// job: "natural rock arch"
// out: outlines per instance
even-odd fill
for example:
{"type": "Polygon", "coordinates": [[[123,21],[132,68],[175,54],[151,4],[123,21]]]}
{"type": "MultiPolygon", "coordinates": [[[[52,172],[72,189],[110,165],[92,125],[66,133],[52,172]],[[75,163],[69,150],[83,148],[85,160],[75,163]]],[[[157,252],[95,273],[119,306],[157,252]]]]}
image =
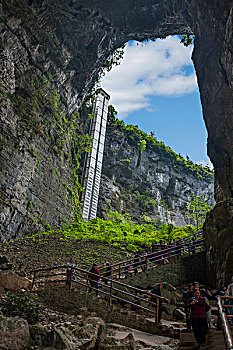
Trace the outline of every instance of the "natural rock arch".
{"type": "MultiPolygon", "coordinates": [[[[221,282],[230,276],[232,267],[228,251],[233,248],[232,226],[233,182],[233,147],[232,136],[233,132],[232,77],[232,1],[207,0],[203,1],[186,0],[113,0],[71,0],[65,2],[61,0],[1,0],[0,13],[1,17],[2,79],[5,88],[13,92],[21,87],[24,74],[29,71],[37,75],[51,73],[54,85],[62,96],[62,109],[71,111],[79,106],[96,79],[101,66],[109,53],[130,39],[143,40],[146,36],[163,37],[173,34],[195,34],[195,44],[193,59],[197,75],[206,126],[208,131],[208,153],[215,168],[215,194],[217,206],[209,216],[205,229],[207,248],[207,259],[211,280],[221,282]],[[218,219],[221,212],[221,220],[218,219]]],[[[0,186],[11,200],[10,205],[4,207],[4,231],[10,227],[8,238],[14,230],[21,232],[29,227],[26,204],[17,207],[22,198],[22,188],[14,185],[23,177],[9,170],[9,160],[12,169],[20,159],[23,164],[22,169],[35,167],[33,162],[22,160],[23,139],[16,148],[18,131],[10,121],[9,115],[17,115],[10,107],[5,105],[2,119],[3,125],[1,129],[8,147],[7,156],[2,158],[3,178],[0,186]],[[14,135],[13,140],[9,141],[9,134],[14,135]]],[[[57,212],[62,213],[62,208],[58,211],[54,204],[57,200],[63,204],[65,193],[48,201],[46,196],[48,189],[40,190],[33,188],[36,180],[33,170],[24,185],[29,197],[34,192],[40,199],[39,207],[45,211],[49,209],[53,224],[58,224],[57,212]]],[[[64,168],[62,162],[54,156],[58,167],[64,168]]],[[[46,149],[42,140],[40,149],[46,149]]],[[[11,120],[19,121],[17,116],[11,120]]],[[[33,158],[27,153],[28,158],[33,158]]]]}

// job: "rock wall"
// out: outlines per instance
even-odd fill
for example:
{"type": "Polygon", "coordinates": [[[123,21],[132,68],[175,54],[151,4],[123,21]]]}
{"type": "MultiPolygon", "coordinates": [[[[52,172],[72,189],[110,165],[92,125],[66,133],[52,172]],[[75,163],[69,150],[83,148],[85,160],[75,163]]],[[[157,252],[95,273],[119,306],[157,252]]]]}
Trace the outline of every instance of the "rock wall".
{"type": "Polygon", "coordinates": [[[73,58],[71,53],[48,27],[47,8],[42,10],[39,3],[35,3],[35,7],[30,7],[25,1],[15,3],[11,2],[2,2],[0,6],[1,23],[0,86],[0,115],[1,147],[0,166],[1,170],[0,185],[0,241],[5,241],[18,236],[58,227],[63,223],[72,221],[78,209],[78,179],[76,178],[78,169],[78,156],[81,150],[87,146],[89,138],[85,138],[85,125],[87,121],[82,118],[73,104],[73,98],[78,94],[77,90],[71,87],[70,77],[74,74],[74,70],[68,67],[73,58]]]}
{"type": "Polygon", "coordinates": [[[199,169],[200,172],[189,167],[179,157],[165,149],[162,145],[158,143],[152,147],[148,146],[141,154],[138,146],[131,140],[132,136],[116,127],[109,126],[107,130],[100,193],[98,208],[98,216],[106,217],[108,210],[116,210],[121,213],[128,213],[135,219],[141,221],[143,215],[152,220],[158,220],[178,226],[184,226],[191,223],[191,219],[186,215],[187,209],[187,205],[191,196],[203,196],[208,200],[210,204],[214,203],[213,193],[214,191],[214,178],[212,173],[199,169]]]}
{"type": "Polygon", "coordinates": [[[217,284],[218,288],[219,287],[224,284],[230,284],[233,273],[233,247],[232,243],[233,221],[233,200],[223,201],[217,204],[213,210],[208,213],[206,221],[204,227],[204,234],[205,242],[207,253],[207,277],[209,281],[212,285],[217,284]]]}
{"type": "MultiPolygon", "coordinates": [[[[106,0],[72,0],[68,2],[61,0],[0,0],[0,10],[1,84],[10,94],[19,87],[26,72],[36,76],[51,75],[55,89],[61,94],[62,107],[67,111],[73,111],[75,107],[79,107],[81,102],[92,86],[104,61],[112,51],[130,39],[143,39],[148,36],[161,37],[172,34],[195,34],[195,44],[193,59],[197,74],[205,122],[208,130],[208,152],[215,169],[215,194],[217,203],[229,207],[229,201],[233,196],[233,153],[232,132],[233,116],[232,93],[232,48],[233,44],[232,27],[232,0],[219,1],[197,0],[146,0],[142,4],[141,0],[115,0],[110,2],[106,0]]],[[[64,187],[64,191],[60,198],[54,186],[50,190],[44,185],[38,186],[39,181],[53,183],[47,173],[44,177],[36,175],[34,159],[25,146],[35,144],[40,145],[44,158],[48,159],[49,144],[43,141],[32,140],[24,135],[25,127],[16,127],[22,118],[8,97],[4,98],[1,93],[1,192],[1,220],[2,224],[1,236],[5,239],[26,231],[34,226],[40,230],[40,223],[30,220],[30,212],[27,208],[28,201],[24,198],[25,194],[41,202],[39,211],[45,216],[53,217],[52,225],[58,225],[63,212],[70,212],[67,203],[68,190],[64,187]],[[57,209],[59,201],[62,205],[61,212],[57,209]],[[26,181],[23,177],[27,172],[26,181]]],[[[54,153],[51,160],[58,170],[64,171],[62,176],[69,182],[67,171],[67,163],[54,153]]],[[[221,247],[215,245],[214,250],[218,253],[218,266],[222,266],[225,257],[221,254],[221,247]]],[[[212,225],[221,236],[217,226],[218,216],[218,209],[212,215],[212,225]]],[[[229,241],[228,249],[233,249],[233,240],[232,231],[228,230],[226,234],[229,241]]],[[[211,254],[208,254],[208,263],[214,273],[216,261],[211,260],[211,254]]],[[[206,229],[207,242],[211,241],[212,231],[208,229],[209,225],[206,229]]],[[[49,113],[44,111],[43,115],[46,121],[51,120],[49,113]]],[[[48,169],[47,161],[44,169],[48,169]]],[[[230,218],[225,219],[230,223],[230,218]]],[[[207,249],[211,249],[208,243],[207,249]]]]}
{"type": "Polygon", "coordinates": [[[146,273],[133,275],[130,279],[127,279],[127,283],[138,288],[149,290],[152,289],[155,284],[162,282],[166,285],[171,285],[177,288],[184,284],[188,284],[198,280],[202,284],[206,284],[206,265],[205,252],[196,253],[198,254],[183,257],[182,259],[174,257],[170,260],[170,264],[164,265],[154,269],[148,270],[146,273]]]}

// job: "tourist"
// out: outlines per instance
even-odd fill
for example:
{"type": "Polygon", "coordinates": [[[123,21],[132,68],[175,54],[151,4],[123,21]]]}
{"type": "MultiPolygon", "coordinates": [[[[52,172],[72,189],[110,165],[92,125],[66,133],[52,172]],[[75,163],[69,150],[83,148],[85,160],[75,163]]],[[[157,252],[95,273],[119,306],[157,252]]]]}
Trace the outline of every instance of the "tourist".
{"type": "Polygon", "coordinates": [[[164,244],[163,240],[160,240],[159,244],[160,246],[160,251],[164,250],[164,248],[165,244],[164,244]]]}
{"type": "Polygon", "coordinates": [[[199,289],[200,285],[198,281],[196,281],[192,284],[194,285],[194,289],[199,289]]]}
{"type": "Polygon", "coordinates": [[[155,251],[156,246],[154,242],[152,242],[151,247],[152,253],[156,252],[155,251]]]}
{"type": "Polygon", "coordinates": [[[189,246],[189,250],[190,254],[195,254],[196,250],[196,241],[194,237],[193,237],[191,241],[189,246]]]}
{"type": "Polygon", "coordinates": [[[225,296],[225,295],[227,291],[227,286],[226,285],[222,285],[220,288],[220,293],[219,291],[220,296],[225,296]]]}
{"type": "Polygon", "coordinates": [[[124,267],[125,277],[125,278],[130,277],[130,273],[129,272],[131,269],[130,259],[129,256],[127,256],[126,261],[126,263],[124,267]]]}
{"type": "Polygon", "coordinates": [[[74,264],[73,258],[70,258],[70,263],[69,261],[68,266],[66,270],[66,286],[70,287],[71,283],[72,275],[74,264]]]}
{"type": "Polygon", "coordinates": [[[205,346],[206,338],[205,336],[206,332],[206,312],[205,301],[204,297],[201,297],[199,289],[195,289],[194,292],[194,297],[190,298],[189,302],[187,304],[188,307],[191,307],[191,322],[195,338],[200,348],[205,346]]]}
{"type": "Polygon", "coordinates": [[[206,307],[206,311],[207,329],[208,331],[208,328],[213,328],[213,325],[211,317],[211,307],[209,301],[212,300],[217,300],[217,297],[211,295],[211,293],[207,290],[206,289],[204,285],[200,285],[200,295],[205,298],[206,307]]]}
{"type": "MultiPolygon", "coordinates": [[[[231,279],[232,281],[232,283],[228,285],[226,292],[226,296],[233,297],[233,275],[231,279]]],[[[232,316],[233,316],[233,307],[228,307],[226,311],[227,315],[232,316]]],[[[228,299],[227,301],[226,299],[226,304],[229,305],[233,305],[233,299],[228,299]]],[[[229,318],[229,324],[232,325],[233,325],[233,318],[229,318]]]]}
{"type": "Polygon", "coordinates": [[[149,256],[149,261],[152,263],[156,262],[157,264],[157,256],[160,254],[158,253],[160,249],[159,243],[152,243],[153,247],[152,245],[152,252],[149,256]]]}
{"type": "Polygon", "coordinates": [[[147,254],[146,250],[143,250],[143,252],[141,258],[141,267],[143,272],[147,271],[146,270],[147,258],[147,254]]]}
{"type": "MultiPolygon", "coordinates": [[[[106,262],[106,269],[104,275],[104,277],[109,278],[111,278],[112,272],[112,267],[111,267],[109,262],[106,262]]],[[[104,283],[107,284],[108,284],[108,280],[106,279],[104,279],[104,283]]]]}
{"type": "Polygon", "coordinates": [[[182,253],[181,245],[182,243],[181,238],[180,240],[179,236],[176,242],[176,247],[177,245],[176,251],[176,255],[179,257],[181,257],[182,253]]]}
{"type": "Polygon", "coordinates": [[[183,297],[182,300],[184,303],[185,307],[186,319],[186,323],[187,329],[191,329],[191,320],[190,318],[191,314],[191,310],[190,306],[187,306],[187,305],[189,301],[194,295],[194,288],[193,283],[189,283],[188,288],[188,290],[183,293],[183,297]]]}
{"type": "Polygon", "coordinates": [[[96,264],[93,264],[92,268],[89,270],[88,279],[89,281],[91,286],[88,293],[91,294],[92,290],[92,288],[95,288],[96,296],[99,297],[99,293],[98,288],[99,290],[99,286],[98,282],[100,277],[99,275],[99,271],[96,264]]]}
{"type": "Polygon", "coordinates": [[[139,261],[140,256],[138,252],[135,252],[134,255],[133,261],[134,273],[136,274],[138,273],[138,269],[139,261]]]}
{"type": "MultiPolygon", "coordinates": [[[[161,297],[161,291],[163,287],[163,284],[161,283],[159,283],[155,285],[152,289],[151,291],[150,289],[150,293],[155,295],[161,297]]],[[[158,322],[159,326],[161,324],[162,308],[162,299],[166,299],[164,298],[159,298],[159,307],[158,318],[158,322]]],[[[157,303],[157,298],[153,296],[152,296],[151,300],[153,303],[157,303]]]]}

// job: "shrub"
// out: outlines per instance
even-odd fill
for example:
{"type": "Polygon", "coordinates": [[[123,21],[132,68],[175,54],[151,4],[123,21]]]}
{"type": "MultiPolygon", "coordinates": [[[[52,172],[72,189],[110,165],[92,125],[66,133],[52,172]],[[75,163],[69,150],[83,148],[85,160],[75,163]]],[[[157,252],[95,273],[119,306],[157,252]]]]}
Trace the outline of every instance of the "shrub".
{"type": "Polygon", "coordinates": [[[27,320],[29,322],[28,323],[32,324],[37,322],[41,314],[40,306],[37,302],[37,298],[28,296],[23,292],[19,291],[14,294],[10,292],[7,293],[7,297],[3,304],[3,309],[6,316],[14,317],[15,316],[19,316],[27,320]]]}

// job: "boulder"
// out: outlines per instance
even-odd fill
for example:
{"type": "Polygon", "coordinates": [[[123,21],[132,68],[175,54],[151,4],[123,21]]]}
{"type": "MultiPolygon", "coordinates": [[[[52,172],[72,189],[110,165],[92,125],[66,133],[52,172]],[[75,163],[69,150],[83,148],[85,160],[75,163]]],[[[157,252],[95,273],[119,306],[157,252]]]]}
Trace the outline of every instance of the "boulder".
{"type": "Polygon", "coordinates": [[[128,350],[126,346],[118,340],[113,337],[109,337],[104,340],[104,341],[99,344],[98,350],[128,350]]]}
{"type": "Polygon", "coordinates": [[[1,286],[0,287],[0,296],[2,294],[6,294],[6,293],[5,289],[1,286]]]}
{"type": "Polygon", "coordinates": [[[6,256],[0,255],[0,265],[8,263],[8,260],[6,256]]]}
{"type": "Polygon", "coordinates": [[[15,272],[11,271],[5,271],[0,274],[0,286],[1,286],[8,290],[13,291],[17,291],[22,289],[26,289],[27,290],[31,289],[32,283],[32,281],[25,277],[22,277],[16,274],[15,272]]]}
{"type": "Polygon", "coordinates": [[[13,264],[7,263],[3,264],[0,265],[0,270],[4,271],[9,270],[13,268],[13,264]]]}
{"type": "Polygon", "coordinates": [[[104,323],[101,319],[98,319],[98,323],[94,324],[86,323],[81,327],[72,325],[57,327],[53,330],[49,332],[46,327],[39,324],[31,327],[31,331],[32,337],[36,345],[45,350],[59,349],[70,350],[90,350],[96,348],[101,341],[105,339],[106,335],[106,327],[104,323]]]}
{"type": "Polygon", "coordinates": [[[174,312],[174,311],[176,308],[176,306],[171,304],[163,303],[163,311],[168,315],[172,316],[174,312]]]}
{"type": "Polygon", "coordinates": [[[0,340],[1,344],[0,345],[1,350],[22,350],[27,349],[30,347],[31,343],[31,339],[29,330],[29,326],[26,320],[22,319],[18,317],[5,317],[2,315],[0,315],[0,340]]]}
{"type": "MultiPolygon", "coordinates": [[[[43,350],[47,349],[56,349],[73,350],[80,349],[79,346],[81,343],[77,340],[75,338],[72,333],[68,328],[64,327],[56,327],[53,331],[49,332],[46,336],[46,340],[42,339],[42,344],[45,343],[44,346],[46,346],[46,348],[43,347],[43,350]]],[[[36,333],[36,329],[34,329],[34,333],[33,335],[35,339],[36,337],[39,341],[40,336],[40,332],[38,338],[37,337],[36,333]]],[[[42,329],[38,329],[39,333],[42,329]]]]}
{"type": "Polygon", "coordinates": [[[127,348],[129,350],[134,350],[135,348],[135,341],[134,337],[132,333],[130,333],[122,340],[121,341],[127,348]]]}
{"type": "Polygon", "coordinates": [[[34,344],[41,347],[50,345],[49,342],[49,334],[50,332],[46,326],[42,325],[39,323],[36,324],[30,327],[30,333],[34,344]]]}
{"type": "Polygon", "coordinates": [[[180,320],[185,322],[186,318],[186,316],[185,312],[184,312],[181,310],[177,308],[177,309],[174,310],[174,315],[176,319],[176,320],[180,320]]]}
{"type": "Polygon", "coordinates": [[[83,325],[80,327],[75,327],[75,329],[73,329],[73,334],[81,340],[83,342],[85,338],[87,340],[85,349],[91,349],[100,344],[106,337],[107,332],[105,323],[104,322],[101,318],[97,317],[88,317],[83,321],[83,325]]]}

